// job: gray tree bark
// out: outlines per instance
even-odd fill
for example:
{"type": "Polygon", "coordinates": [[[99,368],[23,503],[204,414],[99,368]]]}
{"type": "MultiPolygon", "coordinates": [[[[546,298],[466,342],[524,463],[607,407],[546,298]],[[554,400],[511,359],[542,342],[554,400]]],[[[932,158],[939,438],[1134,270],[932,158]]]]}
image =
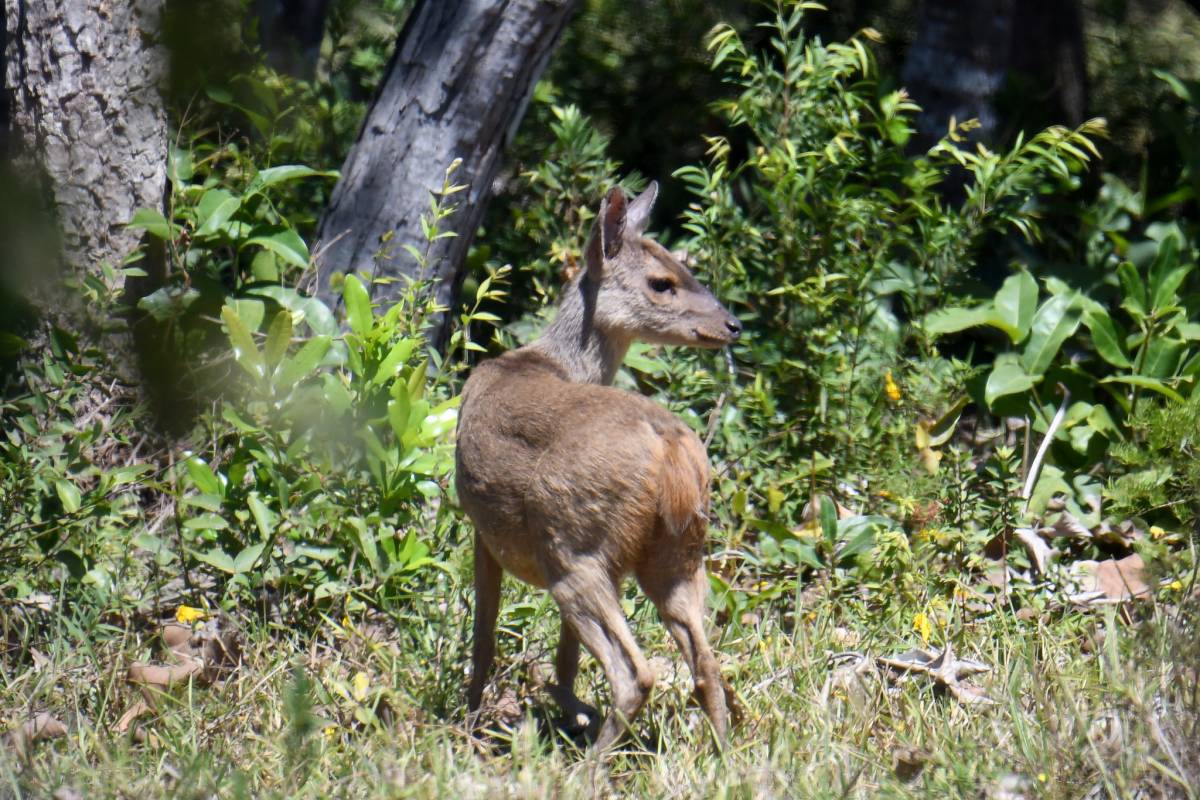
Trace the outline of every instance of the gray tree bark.
{"type": "Polygon", "coordinates": [[[981,123],[974,137],[993,144],[1029,124],[1038,128],[1051,123],[1079,125],[1087,116],[1087,81],[1082,16],[1079,0],[979,0],[969,3],[958,0],[925,0],[922,4],[915,37],[901,75],[914,100],[923,108],[914,147],[928,147],[945,134],[951,117],[961,121],[973,117],[981,123]],[[1022,90],[1030,93],[1023,105],[1028,106],[1027,119],[1002,119],[996,107],[997,96],[1008,78],[1019,75],[1022,90]]]}
{"type": "MultiPolygon", "coordinates": [[[[463,278],[466,254],[481,220],[502,153],[524,113],[533,88],[578,0],[420,0],[405,24],[383,82],[318,227],[318,295],[333,301],[328,279],[337,272],[364,271],[377,277],[417,276],[418,263],[402,246],[410,244],[431,257],[426,277],[437,280],[439,301],[452,308],[463,278]],[[450,198],[459,208],[442,226],[458,234],[428,244],[421,231],[421,216],[429,212],[429,192],[440,190],[446,169],[456,157],[463,160],[453,179],[468,188],[450,198]]],[[[374,299],[387,303],[403,288],[403,281],[373,286],[374,299]]],[[[433,334],[434,345],[441,347],[448,338],[450,315],[446,314],[433,334]]]]}
{"type": "Polygon", "coordinates": [[[70,268],[97,275],[100,262],[119,264],[138,245],[139,233],[124,229],[138,207],[162,208],[166,186],[167,152],[167,118],[160,90],[166,68],[166,53],[156,39],[164,0],[3,0],[6,37],[4,88],[8,98],[11,135],[21,166],[41,183],[47,211],[55,216],[62,235],[63,258],[70,268]]]}

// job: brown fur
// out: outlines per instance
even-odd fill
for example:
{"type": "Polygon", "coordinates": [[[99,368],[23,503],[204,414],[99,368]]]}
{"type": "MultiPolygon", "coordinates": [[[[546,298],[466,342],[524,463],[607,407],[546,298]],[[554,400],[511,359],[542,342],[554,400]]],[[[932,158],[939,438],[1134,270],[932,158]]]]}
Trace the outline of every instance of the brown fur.
{"type": "Polygon", "coordinates": [[[600,729],[597,746],[610,746],[647,700],[654,678],[625,621],[619,605],[619,581],[632,572],[656,606],[692,670],[698,696],[720,740],[728,728],[727,690],[703,630],[703,608],[708,586],[702,562],[708,511],[708,462],[702,443],[682,421],[647,398],[607,386],[634,339],[713,347],[737,337],[741,327],[687,269],[656,243],[642,237],[655,190],[629,202],[618,188],[605,197],[587,252],[587,269],[567,286],[556,319],[540,340],[476,367],[464,390],[458,432],[456,484],[462,505],[476,526],[476,618],[469,708],[477,710],[494,652],[494,631],[502,570],[550,592],[563,612],[555,694],[572,724],[587,710],[572,691],[581,642],[600,661],[613,688],[613,708],[600,729]]]}

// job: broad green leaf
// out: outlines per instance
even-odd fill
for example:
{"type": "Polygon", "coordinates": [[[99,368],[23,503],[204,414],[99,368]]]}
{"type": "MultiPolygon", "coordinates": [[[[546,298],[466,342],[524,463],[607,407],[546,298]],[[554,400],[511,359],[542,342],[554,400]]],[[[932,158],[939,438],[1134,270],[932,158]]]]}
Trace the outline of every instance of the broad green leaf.
{"type": "Polygon", "coordinates": [[[266,542],[252,544],[241,550],[233,562],[233,568],[236,573],[244,573],[250,571],[258,560],[266,546],[266,542]]]}
{"type": "Polygon", "coordinates": [[[78,488],[69,480],[61,479],[55,482],[55,489],[58,496],[66,513],[74,513],[80,509],[81,505],[81,495],[78,488]]]}
{"type": "Polygon", "coordinates": [[[1114,366],[1129,369],[1132,365],[1124,351],[1123,336],[1119,334],[1109,314],[1102,308],[1090,308],[1083,316],[1083,322],[1092,334],[1092,340],[1097,352],[1105,361],[1114,366]]]}
{"type": "Polygon", "coordinates": [[[171,142],[168,147],[168,178],[178,188],[192,179],[194,172],[191,150],[184,148],[178,148],[171,142]]]}
{"type": "Polygon", "coordinates": [[[221,316],[227,327],[235,359],[248,373],[257,378],[262,378],[265,373],[262,355],[255,344],[251,333],[234,309],[228,304],[222,308],[221,316]]]}
{"type": "Polygon", "coordinates": [[[194,484],[202,493],[217,496],[223,496],[223,486],[220,480],[206,462],[198,457],[192,455],[185,463],[188,474],[194,484]]]}
{"type": "Polygon", "coordinates": [[[389,421],[398,439],[402,440],[408,430],[410,422],[410,401],[407,393],[401,392],[393,399],[389,401],[387,406],[389,421]]]}
{"type": "Polygon", "coordinates": [[[277,519],[275,514],[259,497],[256,493],[252,493],[246,498],[257,527],[264,540],[268,540],[274,532],[277,519]]]}
{"type": "Polygon", "coordinates": [[[250,298],[229,298],[225,302],[231,306],[248,329],[253,332],[258,330],[265,315],[265,305],[261,300],[250,298]]]}
{"type": "Polygon", "coordinates": [[[1153,289],[1153,309],[1157,311],[1173,306],[1179,305],[1179,299],[1176,292],[1193,268],[1193,265],[1183,265],[1169,271],[1163,275],[1153,289]]]}
{"type": "Polygon", "coordinates": [[[133,229],[141,229],[162,240],[173,239],[178,229],[159,211],[147,208],[138,208],[135,213],[133,218],[126,226],[133,229]]]}
{"type": "Polygon", "coordinates": [[[292,333],[292,315],[287,309],[279,311],[275,316],[269,329],[263,352],[267,372],[273,371],[279,364],[285,355],[290,344],[292,333]]]}
{"type": "Polygon", "coordinates": [[[974,308],[951,308],[935,311],[926,316],[923,323],[923,327],[928,334],[935,336],[958,332],[969,328],[987,325],[991,319],[995,317],[995,310],[990,304],[974,308]]]}
{"type": "Polygon", "coordinates": [[[256,228],[252,236],[246,241],[246,245],[256,245],[269,250],[286,262],[301,269],[308,268],[309,252],[304,240],[293,229],[281,226],[271,226],[264,228],[256,228]]]}
{"type": "Polygon", "coordinates": [[[846,518],[838,521],[837,537],[841,545],[837,553],[839,563],[843,563],[871,550],[874,546],[875,539],[879,531],[898,527],[891,519],[878,515],[860,515],[846,518]]]}
{"type": "Polygon", "coordinates": [[[1105,384],[1118,383],[1135,386],[1155,392],[1176,402],[1181,403],[1185,402],[1183,396],[1160,380],[1142,375],[1117,375],[1102,379],[1100,383],[1105,384]]]}
{"type": "Polygon", "coordinates": [[[1054,296],[1041,305],[1035,314],[1027,343],[1021,355],[1021,365],[1028,374],[1040,376],[1050,367],[1061,346],[1076,330],[1080,321],[1081,313],[1073,293],[1054,296]]]}
{"type": "Polygon", "coordinates": [[[1123,294],[1121,306],[1131,313],[1136,318],[1141,319],[1147,315],[1147,301],[1146,288],[1136,268],[1132,263],[1125,261],[1118,266],[1117,271],[1123,294]]]}
{"type": "Polygon", "coordinates": [[[261,191],[266,188],[283,182],[311,176],[329,177],[334,178],[339,177],[339,172],[335,170],[319,171],[303,165],[282,165],[261,170],[251,181],[246,191],[247,195],[261,191]]]}
{"type": "Polygon", "coordinates": [[[238,571],[232,558],[223,551],[217,548],[214,548],[206,552],[193,554],[200,561],[209,564],[224,572],[231,574],[237,574],[238,571]]]}
{"type": "Polygon", "coordinates": [[[426,376],[428,361],[422,360],[416,367],[410,375],[407,382],[407,388],[411,400],[415,403],[423,397],[426,386],[426,376]]]}
{"type": "Polygon", "coordinates": [[[1157,251],[1148,272],[1147,293],[1152,311],[1164,304],[1159,302],[1159,296],[1172,294],[1178,283],[1168,293],[1163,290],[1169,275],[1179,268],[1179,240],[1177,231],[1171,231],[1159,241],[1157,251]]]}
{"type": "Polygon", "coordinates": [[[1187,345],[1180,340],[1163,337],[1155,337],[1149,342],[1139,373],[1148,377],[1163,379],[1173,377],[1178,368],[1187,345]]]}
{"type": "Polygon", "coordinates": [[[329,336],[318,336],[306,342],[295,355],[284,360],[277,373],[275,381],[276,387],[282,390],[286,390],[300,380],[312,374],[323,360],[331,345],[332,341],[329,336]]]}
{"type": "Polygon", "coordinates": [[[212,513],[207,513],[185,520],[183,524],[185,528],[192,530],[223,530],[229,527],[228,522],[222,516],[212,513]]]}
{"type": "Polygon", "coordinates": [[[360,336],[365,336],[372,326],[373,322],[369,293],[357,276],[352,274],[347,274],[344,279],[343,288],[343,298],[348,321],[353,331],[360,336]]]}
{"type": "Polygon", "coordinates": [[[995,309],[997,314],[1011,329],[1020,335],[1012,339],[1014,344],[1019,343],[1029,332],[1037,308],[1038,290],[1036,281],[1029,272],[1023,270],[1007,278],[995,298],[995,309]]]}
{"type": "Polygon", "coordinates": [[[1040,376],[1029,375],[1012,354],[1006,354],[998,358],[987,380],[985,388],[985,400],[989,407],[994,406],[995,401],[1002,397],[1026,392],[1034,386],[1040,380],[1040,376]]]}
{"type": "Polygon", "coordinates": [[[418,344],[414,339],[404,338],[397,342],[381,362],[375,374],[371,380],[371,385],[378,385],[392,379],[398,372],[401,366],[405,364],[418,344]]]}
{"type": "Polygon", "coordinates": [[[215,188],[206,191],[197,206],[197,220],[200,224],[196,232],[197,237],[217,233],[241,206],[242,199],[233,195],[225,189],[215,188]]]}

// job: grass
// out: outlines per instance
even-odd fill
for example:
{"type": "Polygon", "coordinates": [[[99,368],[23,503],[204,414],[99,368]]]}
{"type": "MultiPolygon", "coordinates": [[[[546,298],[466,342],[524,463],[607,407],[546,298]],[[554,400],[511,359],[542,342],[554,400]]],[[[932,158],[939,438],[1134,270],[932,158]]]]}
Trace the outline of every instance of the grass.
{"type": "MultiPolygon", "coordinates": [[[[906,621],[918,610],[899,601],[886,608],[856,590],[810,597],[797,614],[791,598],[721,626],[716,645],[747,712],[724,756],[715,753],[686,674],[649,604],[629,594],[635,632],[660,670],[659,686],[636,726],[640,738],[603,763],[549,724],[555,711],[539,685],[549,678],[558,617],[545,597],[508,585],[499,660],[487,700],[490,733],[476,737],[466,729],[463,695],[469,644],[469,610],[461,570],[445,577],[440,603],[425,599],[382,618],[326,619],[306,632],[242,614],[219,621],[241,640],[241,663],[214,685],[189,684],[157,699],[157,712],[140,720],[141,737],[113,730],[120,716],[141,696],[124,679],[130,661],[161,657],[156,630],[81,606],[46,614],[3,609],[10,648],[0,688],[1,721],[12,728],[29,712],[49,711],[67,724],[68,736],[34,744],[25,760],[11,747],[0,748],[0,796],[45,797],[66,787],[92,797],[592,797],[598,794],[673,797],[942,797],[1019,796],[1055,798],[1160,796],[1196,797],[1200,764],[1194,600],[1177,606],[1143,603],[1133,624],[1114,607],[1024,620],[992,611],[955,623],[950,634],[957,653],[993,666],[979,681],[996,705],[962,705],[918,675],[897,685],[839,670],[828,656],[848,649],[875,656],[897,653],[921,642],[906,621]]],[[[585,657],[580,694],[606,709],[607,687],[594,661],[585,657]]]]}

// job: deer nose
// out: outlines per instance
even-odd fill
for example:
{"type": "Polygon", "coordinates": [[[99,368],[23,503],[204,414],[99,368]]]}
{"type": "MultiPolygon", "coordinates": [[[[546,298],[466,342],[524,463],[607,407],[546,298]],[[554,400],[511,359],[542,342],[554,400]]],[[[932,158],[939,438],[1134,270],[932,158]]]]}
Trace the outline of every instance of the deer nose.
{"type": "Polygon", "coordinates": [[[742,324],[734,317],[731,316],[726,319],[725,325],[731,336],[731,338],[736,340],[740,335],[742,331],[742,324]]]}

